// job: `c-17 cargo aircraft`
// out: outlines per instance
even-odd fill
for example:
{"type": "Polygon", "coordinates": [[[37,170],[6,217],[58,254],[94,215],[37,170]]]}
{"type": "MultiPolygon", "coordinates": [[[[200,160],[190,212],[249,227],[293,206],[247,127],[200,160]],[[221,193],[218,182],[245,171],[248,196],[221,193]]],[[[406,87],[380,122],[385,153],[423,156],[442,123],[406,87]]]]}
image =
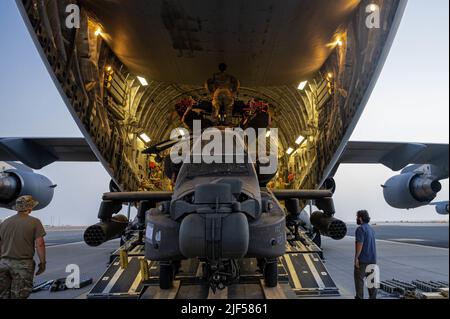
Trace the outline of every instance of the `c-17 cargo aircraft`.
{"type": "MultiPolygon", "coordinates": [[[[154,0],[112,1],[102,0],[56,1],[18,0],[17,4],[44,63],[84,138],[0,138],[0,160],[20,163],[37,170],[57,161],[99,161],[111,176],[110,193],[104,193],[98,216],[101,222],[87,229],[84,240],[93,247],[120,236],[125,244],[136,234],[139,242],[145,243],[145,257],[159,263],[159,284],[162,289],[170,289],[183,259],[196,259],[202,261],[204,278],[214,290],[231,285],[240,276],[239,260],[256,259],[267,287],[278,286],[277,258],[286,253],[286,242],[292,243],[299,240],[299,229],[303,229],[312,240],[319,244],[320,234],[341,240],[346,234],[346,224],[337,219],[332,197],[336,186],[333,177],[341,163],[380,163],[399,173],[382,186],[387,204],[400,209],[410,209],[432,204],[440,214],[448,214],[448,202],[432,203],[441,189],[440,180],[448,179],[449,145],[413,143],[348,142],[381,72],[398,29],[407,1],[401,0],[233,0],[229,1],[209,0],[154,0]],[[266,128],[269,140],[273,129],[278,128],[278,170],[273,174],[260,175],[259,163],[248,162],[230,165],[221,163],[197,164],[186,161],[176,168],[167,161],[169,148],[192,133],[192,120],[198,120],[209,128],[217,127],[226,137],[226,128],[266,128]],[[119,213],[124,203],[135,205],[138,209],[137,219],[131,222],[119,213]],[[302,210],[311,202],[320,210],[310,216],[302,210]]],[[[0,182],[0,207],[11,208],[16,198],[24,194],[32,194],[40,203],[39,210],[51,203],[55,186],[46,178],[22,167],[4,170],[0,182]]]]}

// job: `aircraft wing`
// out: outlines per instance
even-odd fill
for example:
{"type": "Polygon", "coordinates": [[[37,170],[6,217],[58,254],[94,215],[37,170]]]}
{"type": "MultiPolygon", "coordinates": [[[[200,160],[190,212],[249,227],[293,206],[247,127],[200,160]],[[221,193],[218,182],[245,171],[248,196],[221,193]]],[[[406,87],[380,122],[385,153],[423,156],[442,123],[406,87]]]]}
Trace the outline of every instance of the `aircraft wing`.
{"type": "Polygon", "coordinates": [[[98,160],[87,143],[84,138],[0,138],[0,161],[19,161],[31,168],[36,169],[41,169],[46,166],[57,161],[70,162],[96,162],[98,160]]]}
{"type": "Polygon", "coordinates": [[[0,161],[0,171],[1,171],[12,168],[13,169],[19,170],[32,173],[33,171],[34,170],[24,164],[20,163],[21,162],[5,161],[0,161]]]}
{"type": "Polygon", "coordinates": [[[382,164],[394,171],[398,171],[411,164],[433,164],[443,169],[448,172],[449,164],[449,144],[433,144],[411,143],[375,142],[349,142],[340,159],[338,164],[382,164]]]}
{"type": "MultiPolygon", "coordinates": [[[[339,164],[382,164],[395,171],[401,170],[410,164],[433,164],[443,168],[448,172],[449,162],[449,144],[396,143],[390,142],[349,142],[339,161],[339,164]]],[[[96,162],[98,160],[86,141],[82,138],[0,138],[0,161],[19,161],[31,168],[36,169],[40,169],[56,161],[75,162],[96,162]]]]}

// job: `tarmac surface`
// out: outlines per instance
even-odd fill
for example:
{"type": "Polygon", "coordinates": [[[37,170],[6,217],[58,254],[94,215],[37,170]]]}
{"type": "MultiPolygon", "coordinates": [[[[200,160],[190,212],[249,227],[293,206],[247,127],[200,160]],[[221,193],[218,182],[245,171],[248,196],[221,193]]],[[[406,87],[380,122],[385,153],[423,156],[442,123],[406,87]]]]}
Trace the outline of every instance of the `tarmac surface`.
{"type": "MultiPolygon", "coordinates": [[[[380,271],[380,280],[387,280],[395,279],[410,283],[414,280],[433,281],[440,281],[449,282],[449,250],[446,248],[435,247],[390,241],[381,240],[377,240],[377,261],[380,271]]],[[[326,259],[325,265],[339,289],[342,298],[354,298],[354,281],[353,277],[354,261],[354,238],[347,237],[340,241],[334,241],[330,239],[325,239],[322,246],[323,252],[326,259]]]]}
{"type": "MultiPolygon", "coordinates": [[[[378,263],[380,268],[381,280],[396,279],[409,282],[418,279],[426,281],[434,280],[449,281],[449,224],[384,224],[374,226],[377,236],[378,263]]],[[[78,265],[82,279],[92,278],[94,282],[99,279],[106,269],[110,254],[119,246],[118,240],[107,243],[97,248],[88,247],[82,240],[82,231],[71,230],[69,231],[47,231],[47,252],[48,258],[47,271],[35,279],[35,283],[39,283],[49,280],[67,277],[66,267],[71,264],[78,265]]],[[[341,298],[354,298],[353,274],[354,240],[353,236],[356,225],[350,225],[347,237],[339,242],[327,238],[323,239],[323,249],[326,260],[325,265],[340,290],[341,298]]],[[[57,292],[42,291],[31,295],[31,299],[59,299],[84,298],[86,294],[94,285],[82,289],[57,292]]]]}
{"type": "MultiPolygon", "coordinates": [[[[445,248],[449,248],[449,224],[409,224],[405,223],[403,224],[399,223],[397,224],[376,224],[372,225],[375,231],[377,239],[421,245],[428,246],[445,248]]],[[[354,236],[357,225],[348,225],[348,235],[354,236]]]]}
{"type": "Polygon", "coordinates": [[[47,246],[51,246],[71,243],[82,242],[83,240],[83,232],[85,231],[79,230],[72,230],[62,231],[64,230],[56,231],[48,231],[47,229],[47,234],[45,237],[46,244],[47,246]]]}
{"type": "MultiPolygon", "coordinates": [[[[115,240],[96,248],[89,247],[84,242],[64,243],[66,244],[47,246],[47,268],[45,273],[35,278],[35,285],[47,281],[66,277],[70,274],[65,272],[68,265],[79,265],[81,280],[92,278],[95,283],[106,270],[108,263],[110,254],[119,247],[119,241],[115,240]]],[[[77,290],[69,290],[58,292],[40,291],[31,295],[30,299],[70,299],[77,298],[84,295],[92,289],[93,285],[77,290]]],[[[62,232],[57,236],[63,236],[62,232]]]]}

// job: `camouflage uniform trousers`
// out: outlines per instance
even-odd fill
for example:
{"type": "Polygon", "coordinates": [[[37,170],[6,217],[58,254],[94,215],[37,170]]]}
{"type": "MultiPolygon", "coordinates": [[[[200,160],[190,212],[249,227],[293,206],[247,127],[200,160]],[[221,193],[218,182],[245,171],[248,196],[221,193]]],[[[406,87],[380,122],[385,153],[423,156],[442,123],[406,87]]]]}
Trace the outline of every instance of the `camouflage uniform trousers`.
{"type": "Polygon", "coordinates": [[[33,286],[35,264],[34,260],[18,260],[3,258],[0,261],[0,299],[27,299],[31,293],[33,286]]]}

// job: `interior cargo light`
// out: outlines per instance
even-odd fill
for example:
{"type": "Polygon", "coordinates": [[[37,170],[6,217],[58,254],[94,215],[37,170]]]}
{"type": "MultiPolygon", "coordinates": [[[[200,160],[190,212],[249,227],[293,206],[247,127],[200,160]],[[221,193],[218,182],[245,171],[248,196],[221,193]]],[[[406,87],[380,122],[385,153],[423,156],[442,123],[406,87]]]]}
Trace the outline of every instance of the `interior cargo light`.
{"type": "Polygon", "coordinates": [[[377,11],[378,7],[376,4],[373,4],[369,5],[369,9],[372,13],[373,12],[377,11]]]}
{"type": "Polygon", "coordinates": [[[266,138],[269,138],[271,136],[271,132],[269,129],[266,134],[266,138]]]}
{"type": "Polygon", "coordinates": [[[294,149],[291,147],[290,146],[286,152],[289,156],[290,155],[293,153],[294,149]]]}
{"type": "Polygon", "coordinates": [[[298,146],[299,145],[303,144],[303,143],[306,139],[304,136],[300,135],[295,142],[298,146]]]}
{"type": "Polygon", "coordinates": [[[327,78],[330,79],[334,78],[333,77],[333,72],[332,74],[331,72],[327,74],[327,78]]]}
{"type": "Polygon", "coordinates": [[[340,39],[339,38],[336,42],[337,45],[341,47],[343,46],[343,41],[340,39]]]}
{"type": "Polygon", "coordinates": [[[180,136],[183,140],[185,137],[186,133],[184,129],[183,128],[179,128],[176,130],[179,138],[180,136]]]}
{"type": "Polygon", "coordinates": [[[144,86],[148,86],[148,82],[147,81],[144,77],[140,77],[138,76],[137,78],[143,87],[144,86]]]}
{"type": "Polygon", "coordinates": [[[101,28],[97,28],[97,30],[95,32],[95,36],[99,36],[103,33],[102,32],[101,28]]]}
{"type": "Polygon", "coordinates": [[[139,135],[139,137],[143,142],[147,144],[147,143],[151,142],[151,141],[150,137],[147,134],[143,133],[139,135]]]}
{"type": "Polygon", "coordinates": [[[298,87],[299,90],[304,90],[306,86],[308,83],[308,81],[304,81],[300,83],[298,87]]]}

